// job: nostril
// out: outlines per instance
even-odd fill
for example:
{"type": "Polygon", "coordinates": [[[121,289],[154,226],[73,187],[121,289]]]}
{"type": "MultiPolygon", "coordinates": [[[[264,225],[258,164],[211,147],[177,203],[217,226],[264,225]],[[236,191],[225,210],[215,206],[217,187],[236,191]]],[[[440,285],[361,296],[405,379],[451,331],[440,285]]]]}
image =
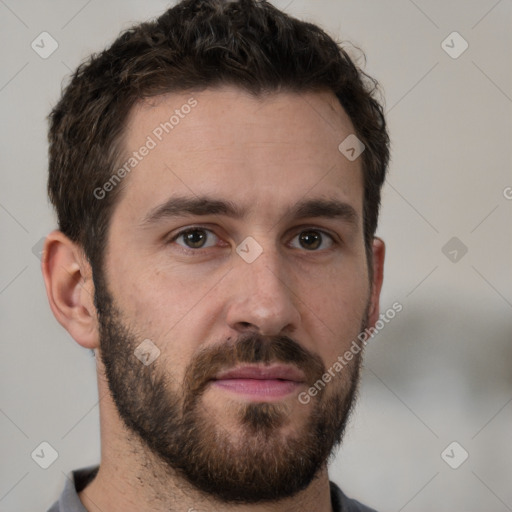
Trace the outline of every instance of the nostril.
{"type": "Polygon", "coordinates": [[[237,323],[237,330],[240,331],[247,331],[251,330],[258,331],[257,327],[251,323],[249,322],[243,321],[241,321],[237,323]]]}

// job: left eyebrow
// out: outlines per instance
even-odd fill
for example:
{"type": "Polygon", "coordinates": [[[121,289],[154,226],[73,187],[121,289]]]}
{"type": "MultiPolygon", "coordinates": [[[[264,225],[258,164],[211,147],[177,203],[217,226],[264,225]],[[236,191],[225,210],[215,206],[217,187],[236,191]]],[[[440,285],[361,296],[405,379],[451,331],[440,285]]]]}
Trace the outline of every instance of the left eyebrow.
{"type": "Polygon", "coordinates": [[[337,200],[313,199],[311,200],[303,201],[296,204],[292,209],[288,215],[293,218],[324,218],[339,219],[343,220],[354,227],[357,227],[359,223],[359,217],[355,209],[350,204],[337,200]]]}

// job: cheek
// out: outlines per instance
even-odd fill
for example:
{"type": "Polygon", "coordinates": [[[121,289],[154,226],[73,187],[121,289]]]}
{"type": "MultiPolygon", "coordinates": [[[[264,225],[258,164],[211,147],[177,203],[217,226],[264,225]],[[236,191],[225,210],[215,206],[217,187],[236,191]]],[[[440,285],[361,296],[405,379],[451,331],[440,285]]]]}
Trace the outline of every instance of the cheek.
{"type": "Polygon", "coordinates": [[[126,274],[131,280],[120,279],[120,275],[116,276],[118,284],[115,295],[128,323],[141,340],[148,338],[160,348],[161,356],[160,363],[178,379],[182,378],[186,366],[197,352],[199,346],[207,340],[207,335],[211,333],[214,320],[217,316],[215,309],[218,305],[219,300],[216,296],[216,290],[208,280],[184,278],[177,273],[170,276],[170,272],[131,266],[132,270],[126,274]]]}
{"type": "Polygon", "coordinates": [[[144,266],[131,265],[129,269],[125,268],[125,279],[121,277],[121,272],[116,276],[117,282],[116,296],[127,315],[140,325],[160,325],[170,329],[188,316],[200,302],[205,306],[202,299],[206,297],[212,287],[210,283],[169,269],[161,269],[158,265],[144,266]]]}
{"type": "Polygon", "coordinates": [[[337,272],[309,287],[305,286],[300,294],[303,301],[303,322],[314,345],[312,349],[317,352],[328,366],[340,355],[344,353],[360,333],[365,315],[370,294],[369,280],[363,268],[357,272],[337,272]]]}
{"type": "Polygon", "coordinates": [[[370,290],[370,285],[366,266],[355,258],[351,258],[351,261],[341,262],[326,269],[321,267],[300,274],[297,281],[299,288],[298,292],[300,296],[317,314],[325,316],[335,322],[357,317],[369,298],[370,290]]]}

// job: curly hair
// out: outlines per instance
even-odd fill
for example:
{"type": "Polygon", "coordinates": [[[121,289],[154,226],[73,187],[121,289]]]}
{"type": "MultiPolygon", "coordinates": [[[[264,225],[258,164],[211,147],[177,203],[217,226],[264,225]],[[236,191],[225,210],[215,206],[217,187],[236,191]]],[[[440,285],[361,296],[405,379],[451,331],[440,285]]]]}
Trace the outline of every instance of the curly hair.
{"type": "Polygon", "coordinates": [[[100,201],[92,192],[108,181],[117,167],[128,114],[136,102],[168,92],[200,91],[210,87],[234,85],[254,95],[283,91],[304,92],[326,90],[333,92],[352,121],[357,136],[365,145],[362,160],[364,186],[363,227],[367,256],[371,259],[371,245],[377,225],[381,190],[389,160],[389,139],[382,107],[376,97],[377,82],[359,69],[342,47],[316,25],[298,20],[282,12],[264,0],[183,0],[156,19],[127,29],[108,49],[91,56],[76,69],[57,104],[50,114],[48,195],[57,212],[59,229],[82,248],[94,270],[102,267],[110,219],[122,187],[117,187],[100,201]]]}

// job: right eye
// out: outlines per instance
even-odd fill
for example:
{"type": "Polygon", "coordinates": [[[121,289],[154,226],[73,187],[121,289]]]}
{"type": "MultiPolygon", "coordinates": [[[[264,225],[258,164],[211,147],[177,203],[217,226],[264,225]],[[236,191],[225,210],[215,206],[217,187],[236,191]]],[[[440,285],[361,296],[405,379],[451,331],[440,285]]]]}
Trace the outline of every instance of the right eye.
{"type": "Polygon", "coordinates": [[[179,243],[177,244],[190,249],[201,249],[215,246],[220,239],[210,230],[199,227],[192,228],[188,228],[179,232],[169,241],[179,243]]]}

